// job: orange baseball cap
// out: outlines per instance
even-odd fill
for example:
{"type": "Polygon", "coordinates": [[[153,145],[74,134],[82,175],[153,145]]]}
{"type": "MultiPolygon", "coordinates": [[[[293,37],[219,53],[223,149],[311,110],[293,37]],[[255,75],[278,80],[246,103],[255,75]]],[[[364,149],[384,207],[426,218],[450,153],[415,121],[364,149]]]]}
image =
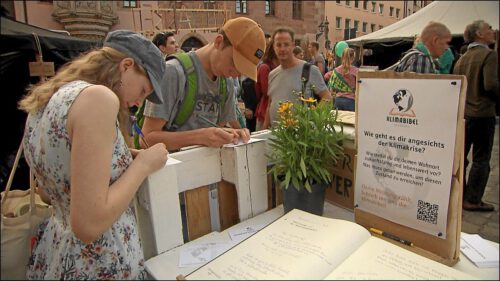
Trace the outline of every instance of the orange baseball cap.
{"type": "Polygon", "coordinates": [[[264,32],[256,22],[251,19],[244,17],[239,17],[227,21],[222,28],[222,29],[231,43],[233,48],[233,58],[236,69],[242,74],[250,78],[255,81],[257,80],[257,65],[263,56],[265,51],[266,43],[264,32]]]}

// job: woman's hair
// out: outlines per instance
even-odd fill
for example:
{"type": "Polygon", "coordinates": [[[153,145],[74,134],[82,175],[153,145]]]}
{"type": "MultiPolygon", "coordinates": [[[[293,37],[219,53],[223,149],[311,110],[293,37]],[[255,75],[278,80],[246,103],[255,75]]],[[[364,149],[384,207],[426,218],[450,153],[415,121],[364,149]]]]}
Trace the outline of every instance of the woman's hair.
{"type": "Polygon", "coordinates": [[[351,66],[354,61],[355,57],[355,53],[354,49],[350,48],[345,48],[342,54],[341,63],[341,64],[343,68],[344,75],[348,74],[351,66]]]}
{"type": "Polygon", "coordinates": [[[293,54],[295,55],[299,55],[297,54],[304,52],[302,48],[299,46],[295,46],[293,50],[293,54]]]}
{"type": "Polygon", "coordinates": [[[274,38],[271,38],[269,42],[266,47],[266,50],[262,59],[263,62],[268,64],[271,65],[274,58],[275,59],[277,57],[273,46],[274,44],[274,38]]]}
{"type": "MultiPolygon", "coordinates": [[[[61,87],[69,82],[77,80],[82,80],[91,84],[104,85],[116,93],[121,84],[119,66],[120,62],[128,56],[112,48],[104,47],[103,48],[91,51],[64,65],[55,75],[47,81],[43,81],[27,89],[29,93],[21,99],[19,103],[19,108],[28,113],[33,113],[45,107],[54,93],[58,91],[61,87]]],[[[120,107],[119,117],[122,133],[126,129],[129,123],[128,116],[128,109],[120,107]]],[[[136,63],[134,65],[137,71],[147,76],[146,71],[136,63]]]]}

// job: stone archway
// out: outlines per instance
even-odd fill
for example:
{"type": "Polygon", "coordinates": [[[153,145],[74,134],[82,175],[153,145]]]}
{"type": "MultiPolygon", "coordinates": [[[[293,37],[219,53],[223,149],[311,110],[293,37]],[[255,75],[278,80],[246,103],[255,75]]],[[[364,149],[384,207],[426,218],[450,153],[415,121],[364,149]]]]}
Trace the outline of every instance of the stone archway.
{"type": "Polygon", "coordinates": [[[183,51],[188,52],[192,50],[193,49],[197,49],[202,47],[208,43],[208,41],[197,33],[193,32],[189,33],[184,36],[183,37],[181,41],[182,43],[180,47],[183,51]]]}

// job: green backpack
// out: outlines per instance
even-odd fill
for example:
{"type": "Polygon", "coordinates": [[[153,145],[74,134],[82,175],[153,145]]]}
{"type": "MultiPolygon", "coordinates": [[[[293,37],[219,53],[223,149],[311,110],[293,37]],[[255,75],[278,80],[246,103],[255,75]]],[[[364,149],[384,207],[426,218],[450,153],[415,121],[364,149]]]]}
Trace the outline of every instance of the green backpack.
{"type": "MultiPolygon", "coordinates": [[[[193,113],[196,101],[196,97],[198,90],[198,79],[191,57],[186,53],[180,52],[182,53],[176,53],[168,56],[166,60],[176,59],[180,62],[185,74],[186,80],[186,93],[187,93],[182,102],[177,113],[168,129],[174,131],[175,131],[186,122],[193,113]]],[[[225,78],[220,80],[219,91],[223,97],[220,100],[220,107],[218,119],[220,120],[221,114],[224,110],[224,106],[227,99],[227,82],[225,78]]],[[[144,111],[145,103],[144,103],[135,114],[137,125],[142,128],[144,120],[144,111]]],[[[139,136],[134,130],[133,134],[134,138],[134,145],[136,148],[140,148],[139,141],[139,136]]]]}

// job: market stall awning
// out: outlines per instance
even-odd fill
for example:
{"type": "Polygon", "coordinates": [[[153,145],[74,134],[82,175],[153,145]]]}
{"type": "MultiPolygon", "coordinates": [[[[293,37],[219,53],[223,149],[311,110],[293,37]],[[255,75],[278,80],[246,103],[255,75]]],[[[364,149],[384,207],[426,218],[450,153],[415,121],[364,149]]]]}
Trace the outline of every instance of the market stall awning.
{"type": "Polygon", "coordinates": [[[418,35],[428,22],[433,21],[441,22],[446,25],[454,36],[462,36],[466,26],[476,20],[484,20],[492,25],[493,29],[498,30],[499,26],[499,1],[434,1],[414,14],[379,30],[363,36],[346,41],[351,46],[360,46],[373,43],[386,43],[402,41],[407,41],[412,42],[417,34],[418,35]]]}

